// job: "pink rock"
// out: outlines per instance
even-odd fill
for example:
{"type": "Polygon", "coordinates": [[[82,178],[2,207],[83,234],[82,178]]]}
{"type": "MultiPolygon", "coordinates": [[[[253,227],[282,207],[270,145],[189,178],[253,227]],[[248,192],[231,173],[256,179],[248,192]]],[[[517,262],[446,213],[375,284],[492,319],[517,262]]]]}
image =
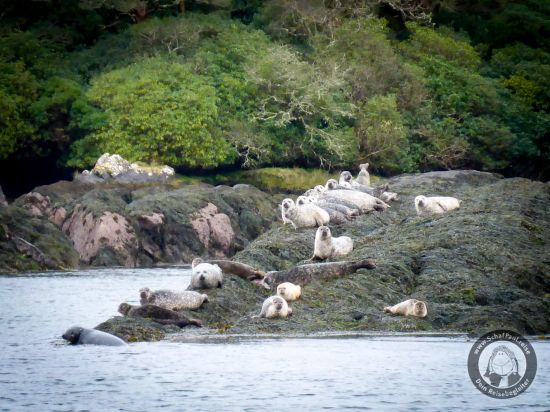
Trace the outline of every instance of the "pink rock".
{"type": "Polygon", "coordinates": [[[125,218],[119,214],[106,211],[100,218],[95,218],[91,213],[87,213],[81,205],[77,205],[70,217],[64,223],[62,229],[71,239],[75,249],[79,254],[82,261],[89,263],[97,254],[101,246],[109,246],[122,254],[125,258],[127,266],[135,266],[134,252],[137,248],[137,239],[134,230],[125,218]]]}
{"type": "Polygon", "coordinates": [[[65,208],[63,207],[58,207],[60,208],[56,208],[52,211],[51,209],[50,211],[48,219],[57,226],[61,227],[67,216],[67,212],[65,208]]]}
{"type": "Polygon", "coordinates": [[[37,192],[30,192],[24,196],[23,208],[27,209],[32,215],[37,216],[43,216],[48,214],[50,207],[50,198],[41,194],[37,192]]]}
{"type": "Polygon", "coordinates": [[[165,218],[164,214],[160,213],[153,213],[149,215],[142,215],[138,217],[139,224],[147,228],[153,228],[162,225],[164,222],[164,218],[165,218]]]}
{"type": "Polygon", "coordinates": [[[195,215],[195,219],[192,220],[191,223],[199,239],[206,249],[214,248],[209,252],[215,256],[222,257],[229,253],[235,237],[235,234],[231,224],[230,218],[225,214],[219,213],[217,208],[213,203],[208,203],[205,207],[199,210],[195,215]]]}

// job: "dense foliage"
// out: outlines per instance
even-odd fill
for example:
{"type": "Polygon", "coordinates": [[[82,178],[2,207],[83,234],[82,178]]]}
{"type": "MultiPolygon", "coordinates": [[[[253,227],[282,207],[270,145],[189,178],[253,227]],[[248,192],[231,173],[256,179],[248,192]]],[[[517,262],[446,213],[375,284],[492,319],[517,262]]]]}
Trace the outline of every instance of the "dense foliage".
{"type": "Polygon", "coordinates": [[[550,152],[547,141],[550,128],[550,10],[546,1],[432,2],[432,9],[413,1],[235,1],[201,1],[74,0],[62,1],[32,1],[33,8],[9,1],[0,20],[0,164],[9,165],[24,159],[55,159],[58,168],[89,168],[102,152],[118,153],[132,161],[164,163],[189,171],[221,167],[302,166],[345,168],[367,160],[381,174],[466,167],[545,179],[550,178],[550,152]]]}

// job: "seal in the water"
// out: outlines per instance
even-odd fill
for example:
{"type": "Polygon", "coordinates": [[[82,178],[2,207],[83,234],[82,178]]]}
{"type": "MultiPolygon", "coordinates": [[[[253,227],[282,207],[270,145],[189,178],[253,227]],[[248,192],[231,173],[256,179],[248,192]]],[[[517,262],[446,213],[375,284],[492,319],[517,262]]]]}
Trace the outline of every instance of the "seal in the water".
{"type": "Polygon", "coordinates": [[[434,214],[439,214],[456,209],[460,207],[460,200],[453,197],[433,197],[417,196],[414,201],[417,215],[434,214]]]}
{"type": "Polygon", "coordinates": [[[356,182],[363,185],[368,186],[370,186],[370,175],[367,169],[368,169],[369,163],[364,163],[366,164],[360,164],[359,166],[360,170],[356,179],[356,182]]]}
{"type": "Polygon", "coordinates": [[[125,346],[126,342],[116,336],[110,334],[99,330],[85,328],[78,326],[73,326],[66,331],[62,336],[65,340],[74,345],[82,345],[87,344],[109,346],[125,346]]]}
{"type": "Polygon", "coordinates": [[[140,291],[140,304],[143,305],[151,304],[172,310],[198,309],[204,302],[208,302],[208,296],[194,291],[180,291],[176,292],[169,290],[162,290],[152,291],[148,288],[142,288],[140,291]]]}
{"type": "Polygon", "coordinates": [[[192,274],[189,289],[208,289],[221,288],[223,283],[223,276],[222,271],[218,265],[206,263],[200,258],[195,258],[192,262],[192,274]]]}
{"type": "Polygon", "coordinates": [[[423,317],[427,316],[427,306],[425,302],[414,299],[409,299],[393,306],[384,307],[384,312],[393,313],[391,314],[406,316],[423,317]]]}
{"type": "Polygon", "coordinates": [[[353,249],[353,240],[347,236],[335,237],[337,238],[332,237],[330,229],[326,226],[320,226],[317,230],[315,238],[314,249],[312,260],[318,259],[323,260],[333,257],[348,255],[353,249]]]}
{"type": "Polygon", "coordinates": [[[239,262],[227,260],[208,260],[203,263],[208,263],[213,265],[217,265],[225,273],[232,274],[245,279],[250,280],[261,279],[265,276],[265,272],[254,268],[246,264],[239,262]]]}
{"type": "Polygon", "coordinates": [[[194,325],[202,328],[202,323],[199,319],[188,318],[182,314],[156,305],[133,306],[126,303],[121,303],[118,308],[118,312],[125,316],[146,318],[165,325],[176,325],[182,328],[189,325],[194,325]]]}
{"type": "Polygon", "coordinates": [[[264,300],[262,307],[259,317],[271,319],[276,318],[285,318],[292,315],[292,309],[288,305],[285,299],[279,296],[272,296],[264,300]]]}
{"type": "Polygon", "coordinates": [[[355,262],[345,261],[339,262],[319,263],[307,264],[298,266],[285,270],[268,272],[265,279],[266,283],[270,285],[279,284],[285,282],[289,282],[303,286],[316,279],[321,280],[327,280],[348,275],[355,272],[359,269],[363,268],[370,269],[374,269],[376,265],[375,261],[371,258],[355,262]]]}
{"type": "Polygon", "coordinates": [[[300,298],[301,294],[301,286],[288,282],[284,282],[277,286],[277,295],[282,297],[288,302],[294,301],[300,298]]]}

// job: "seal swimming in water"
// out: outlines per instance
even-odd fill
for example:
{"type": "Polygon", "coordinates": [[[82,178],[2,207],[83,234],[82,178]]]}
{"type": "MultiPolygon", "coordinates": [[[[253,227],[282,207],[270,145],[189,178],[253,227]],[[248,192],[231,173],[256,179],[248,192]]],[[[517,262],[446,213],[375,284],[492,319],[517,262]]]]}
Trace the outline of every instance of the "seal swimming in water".
{"type": "Polygon", "coordinates": [[[330,229],[326,226],[320,226],[317,230],[315,238],[314,249],[312,260],[318,260],[316,259],[324,260],[332,257],[348,255],[353,249],[353,240],[347,236],[335,237],[337,238],[332,237],[330,229]]]}
{"type": "Polygon", "coordinates": [[[195,258],[192,262],[192,275],[189,287],[189,289],[208,289],[221,288],[223,283],[223,276],[222,271],[218,265],[214,264],[206,263],[200,258],[195,258]]]}
{"type": "Polygon", "coordinates": [[[307,264],[296,266],[286,270],[268,272],[264,281],[269,285],[273,285],[288,282],[303,286],[316,279],[321,280],[326,280],[345,276],[355,272],[360,268],[373,269],[377,266],[372,258],[367,259],[355,262],[345,261],[340,262],[318,263],[307,264]]]}
{"type": "Polygon", "coordinates": [[[153,304],[160,307],[171,310],[198,309],[204,302],[208,302],[208,296],[194,291],[181,291],[177,292],[169,290],[162,290],[152,291],[148,288],[143,288],[139,290],[140,296],[140,304],[142,305],[153,304]]]}
{"type": "Polygon", "coordinates": [[[285,299],[279,296],[271,296],[264,300],[261,311],[259,317],[262,318],[272,319],[275,318],[285,318],[292,315],[292,309],[288,305],[285,299]]]}
{"type": "Polygon", "coordinates": [[[227,260],[212,260],[210,259],[205,261],[200,258],[194,259],[201,262],[207,263],[218,266],[225,273],[232,274],[247,280],[261,279],[265,276],[265,272],[254,268],[246,264],[239,262],[227,260]]]}
{"type": "Polygon", "coordinates": [[[416,197],[414,201],[417,215],[436,214],[440,214],[456,209],[460,207],[460,200],[453,197],[426,197],[421,195],[416,197]]]}
{"type": "Polygon", "coordinates": [[[120,338],[111,334],[101,331],[93,329],[84,328],[80,326],[72,326],[61,336],[71,344],[76,345],[83,345],[87,344],[109,346],[126,346],[127,344],[120,338]]]}
{"type": "Polygon", "coordinates": [[[202,322],[197,319],[188,318],[182,314],[159,306],[149,304],[142,306],[134,306],[127,303],[121,303],[118,308],[118,312],[125,316],[132,317],[139,317],[149,319],[155,322],[166,325],[175,325],[181,328],[190,325],[194,325],[202,328],[202,322]]]}
{"type": "Polygon", "coordinates": [[[277,295],[282,297],[288,302],[294,301],[300,298],[301,294],[301,286],[288,282],[284,282],[277,286],[277,295]]]}
{"type": "Polygon", "coordinates": [[[384,307],[384,312],[405,316],[423,317],[427,316],[427,306],[425,302],[414,299],[409,299],[393,306],[384,307]]]}

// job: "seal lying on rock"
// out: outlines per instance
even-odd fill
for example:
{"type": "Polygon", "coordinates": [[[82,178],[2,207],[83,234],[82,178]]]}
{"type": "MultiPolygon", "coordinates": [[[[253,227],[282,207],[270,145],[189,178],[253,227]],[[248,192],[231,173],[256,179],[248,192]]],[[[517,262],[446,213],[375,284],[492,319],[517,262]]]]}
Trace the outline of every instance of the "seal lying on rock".
{"type": "Polygon", "coordinates": [[[285,299],[279,296],[272,296],[264,300],[262,307],[259,317],[262,318],[272,319],[275,318],[285,318],[292,315],[292,309],[288,305],[285,299]]]}
{"type": "Polygon", "coordinates": [[[435,214],[439,214],[456,209],[460,207],[460,200],[453,197],[433,197],[417,196],[415,199],[415,206],[417,214],[418,215],[435,214]]]}
{"type": "Polygon", "coordinates": [[[296,206],[291,198],[283,199],[282,208],[283,216],[290,221],[294,228],[303,227],[311,227],[320,226],[329,223],[330,217],[326,211],[312,204],[308,204],[301,206],[296,206]]]}
{"type": "Polygon", "coordinates": [[[192,274],[189,289],[208,289],[221,288],[223,283],[223,276],[222,271],[218,265],[214,264],[206,263],[200,258],[195,258],[192,262],[192,274]]]}
{"type": "Polygon", "coordinates": [[[353,249],[353,240],[347,236],[343,236],[335,238],[332,237],[330,229],[326,226],[320,226],[317,230],[315,238],[314,252],[312,260],[324,260],[332,257],[348,255],[353,249]]]}
{"type": "Polygon", "coordinates": [[[393,201],[398,199],[398,197],[397,193],[384,191],[380,196],[380,199],[385,202],[387,203],[388,202],[393,201]]]}
{"type": "Polygon", "coordinates": [[[284,282],[277,286],[277,295],[283,297],[287,302],[294,301],[300,298],[301,294],[301,286],[288,282],[284,282]]]}
{"type": "Polygon", "coordinates": [[[427,316],[427,306],[425,302],[414,299],[409,299],[393,306],[384,307],[384,312],[393,313],[391,314],[406,316],[423,317],[427,316]]]}
{"type": "Polygon", "coordinates": [[[156,305],[133,306],[126,303],[121,303],[118,308],[118,312],[125,316],[146,318],[158,323],[166,325],[175,325],[181,328],[190,325],[194,325],[202,328],[202,322],[197,319],[188,318],[182,314],[156,305]]]}
{"type": "Polygon", "coordinates": [[[272,285],[289,282],[303,286],[314,280],[327,280],[335,278],[342,277],[355,272],[359,269],[364,268],[373,270],[376,266],[375,260],[369,258],[361,261],[353,262],[345,261],[341,262],[319,263],[301,265],[285,270],[268,272],[265,279],[266,284],[272,285]]]}
{"type": "Polygon", "coordinates": [[[386,203],[379,199],[369,194],[354,190],[346,190],[339,189],[335,190],[330,190],[324,193],[321,197],[322,200],[326,196],[334,197],[350,202],[363,212],[366,213],[375,210],[379,211],[383,211],[390,206],[386,204],[386,203]]]}
{"type": "Polygon", "coordinates": [[[228,274],[232,274],[247,280],[262,279],[265,277],[265,272],[254,268],[246,264],[239,262],[227,260],[212,260],[204,261],[200,258],[197,258],[193,261],[198,261],[218,266],[223,272],[228,274]]]}
{"type": "Polygon", "coordinates": [[[126,342],[116,336],[110,334],[105,332],[93,329],[89,329],[78,326],[73,326],[66,331],[62,336],[65,340],[74,345],[82,345],[87,344],[109,346],[125,346],[126,342]]]}
{"type": "Polygon", "coordinates": [[[140,291],[140,304],[143,305],[152,304],[167,309],[173,310],[198,309],[204,302],[208,302],[208,296],[194,291],[184,291],[176,292],[168,290],[162,290],[152,291],[148,288],[142,288],[140,291]]]}

